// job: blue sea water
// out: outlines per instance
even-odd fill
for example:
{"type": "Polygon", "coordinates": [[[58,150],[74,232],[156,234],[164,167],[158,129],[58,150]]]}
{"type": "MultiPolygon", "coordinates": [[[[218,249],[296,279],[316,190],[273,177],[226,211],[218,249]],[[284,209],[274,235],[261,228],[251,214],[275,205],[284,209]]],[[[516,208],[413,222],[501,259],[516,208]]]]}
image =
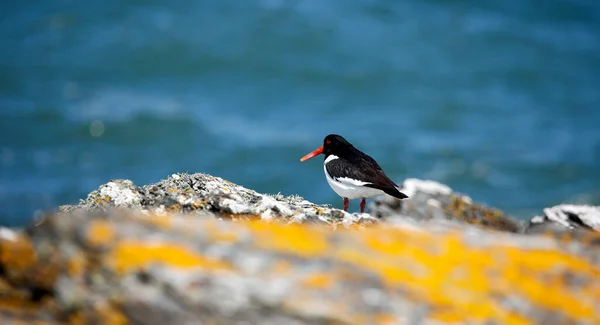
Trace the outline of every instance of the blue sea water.
{"type": "Polygon", "coordinates": [[[326,184],[320,157],[300,164],[299,158],[320,145],[325,134],[338,133],[379,161],[388,175],[399,182],[410,177],[437,180],[471,196],[475,200],[504,210],[523,220],[547,206],[565,202],[600,204],[600,2],[596,0],[473,1],[445,0],[266,0],[240,1],[158,0],[92,1],[43,0],[34,3],[9,1],[0,5],[0,225],[23,225],[38,211],[76,202],[110,179],[128,178],[140,185],[155,182],[177,172],[206,172],[262,192],[302,195],[312,201],[341,207],[341,200],[326,184]]]}

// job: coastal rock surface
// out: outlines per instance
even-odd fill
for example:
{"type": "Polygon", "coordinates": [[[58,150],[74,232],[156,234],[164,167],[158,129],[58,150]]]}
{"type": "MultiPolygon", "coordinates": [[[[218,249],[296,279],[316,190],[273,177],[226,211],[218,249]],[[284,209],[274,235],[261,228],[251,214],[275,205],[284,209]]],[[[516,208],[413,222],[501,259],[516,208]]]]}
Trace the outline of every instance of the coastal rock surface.
{"type": "Polygon", "coordinates": [[[524,228],[524,224],[519,221],[512,219],[499,210],[474,203],[470,197],[455,192],[448,186],[432,181],[426,181],[415,179],[407,179],[402,184],[402,191],[408,195],[409,199],[401,201],[389,196],[381,196],[371,206],[371,214],[380,218],[390,219],[399,218],[410,218],[423,221],[428,220],[451,220],[480,226],[485,228],[511,232],[521,232],[524,228]]]}
{"type": "Polygon", "coordinates": [[[598,206],[565,204],[543,209],[543,215],[533,217],[530,222],[530,227],[550,224],[555,227],[571,229],[583,229],[595,231],[600,231],[600,207],[598,206]]]}
{"type": "Polygon", "coordinates": [[[174,174],[158,183],[139,187],[128,180],[116,180],[100,186],[98,190],[92,192],[76,206],[61,206],[61,212],[78,211],[103,211],[113,208],[128,208],[150,214],[185,213],[202,217],[212,216],[222,219],[249,220],[260,220],[267,221],[275,219],[290,223],[316,223],[336,226],[342,224],[347,226],[375,223],[377,219],[368,214],[352,214],[324,205],[317,205],[305,200],[299,196],[290,196],[262,194],[214,176],[199,173],[195,174],[174,174]]]}
{"type": "Polygon", "coordinates": [[[199,174],[173,174],[168,178],[155,184],[139,187],[128,180],[116,180],[100,186],[98,190],[92,192],[76,206],[61,206],[62,211],[82,210],[86,211],[103,210],[116,207],[134,209],[147,213],[162,213],[177,212],[222,218],[271,220],[275,219],[292,223],[317,223],[331,225],[360,225],[376,223],[397,217],[402,218],[408,217],[418,221],[439,220],[447,220],[476,225],[491,229],[513,232],[523,231],[524,224],[507,216],[499,210],[476,204],[467,196],[454,192],[447,186],[436,182],[409,179],[402,183],[402,190],[409,195],[409,199],[399,200],[389,196],[383,196],[369,205],[370,213],[350,213],[324,205],[313,204],[299,196],[287,196],[262,194],[214,176],[199,174]]]}
{"type": "Polygon", "coordinates": [[[585,230],[591,237],[563,237],[523,234],[524,226],[495,210],[472,203],[468,197],[456,194],[439,184],[408,179],[403,185],[412,198],[401,202],[378,200],[370,206],[372,214],[351,214],[323,205],[317,205],[296,196],[265,195],[206,174],[176,174],[156,184],[139,187],[128,181],[112,181],[101,186],[78,205],[61,207],[58,212],[45,215],[23,230],[0,229],[0,324],[253,324],[527,324],[600,324],[600,252],[595,231],[585,230]],[[499,223],[495,218],[507,218],[499,223]]]}

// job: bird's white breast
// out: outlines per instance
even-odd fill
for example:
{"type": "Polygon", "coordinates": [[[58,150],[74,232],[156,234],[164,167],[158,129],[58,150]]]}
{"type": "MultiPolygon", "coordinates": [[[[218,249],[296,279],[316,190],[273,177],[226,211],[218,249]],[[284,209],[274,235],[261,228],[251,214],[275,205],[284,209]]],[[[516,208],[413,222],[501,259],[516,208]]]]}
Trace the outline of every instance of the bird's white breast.
{"type": "Polygon", "coordinates": [[[364,186],[368,182],[364,182],[345,177],[336,178],[332,178],[327,171],[326,164],[331,161],[340,158],[334,155],[329,155],[324,162],[324,170],[327,181],[331,188],[340,196],[344,198],[352,199],[361,198],[368,198],[384,194],[384,192],[380,190],[364,186]]]}

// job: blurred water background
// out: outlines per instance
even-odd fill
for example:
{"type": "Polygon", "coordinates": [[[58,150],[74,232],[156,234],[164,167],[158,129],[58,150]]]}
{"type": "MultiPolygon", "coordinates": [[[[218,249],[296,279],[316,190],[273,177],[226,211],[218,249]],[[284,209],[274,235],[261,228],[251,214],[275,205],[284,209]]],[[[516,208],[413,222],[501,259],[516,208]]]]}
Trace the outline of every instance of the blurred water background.
{"type": "MultiPolygon", "coordinates": [[[[110,179],[127,178],[142,186],[178,172],[206,172],[262,192],[302,195],[312,201],[341,207],[341,199],[326,185],[321,158],[299,163],[299,157],[319,146],[327,133],[338,133],[378,160],[388,175],[399,182],[408,177],[434,179],[524,220],[544,207],[563,202],[600,203],[600,2],[596,0],[473,1],[429,0],[268,0],[239,1],[157,0],[47,1],[6,1],[0,7],[0,225],[23,225],[37,211],[75,202],[110,179]]],[[[358,202],[353,202],[350,210],[358,210],[358,202]]]]}

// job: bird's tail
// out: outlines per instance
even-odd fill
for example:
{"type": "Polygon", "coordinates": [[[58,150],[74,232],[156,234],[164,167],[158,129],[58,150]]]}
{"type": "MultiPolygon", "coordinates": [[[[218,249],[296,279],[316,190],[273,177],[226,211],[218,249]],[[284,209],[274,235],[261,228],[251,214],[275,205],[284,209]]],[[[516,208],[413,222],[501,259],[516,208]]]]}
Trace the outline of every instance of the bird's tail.
{"type": "Polygon", "coordinates": [[[391,188],[386,188],[382,190],[387,194],[390,195],[399,199],[403,199],[408,198],[408,196],[400,191],[397,187],[389,187],[391,188]]]}

